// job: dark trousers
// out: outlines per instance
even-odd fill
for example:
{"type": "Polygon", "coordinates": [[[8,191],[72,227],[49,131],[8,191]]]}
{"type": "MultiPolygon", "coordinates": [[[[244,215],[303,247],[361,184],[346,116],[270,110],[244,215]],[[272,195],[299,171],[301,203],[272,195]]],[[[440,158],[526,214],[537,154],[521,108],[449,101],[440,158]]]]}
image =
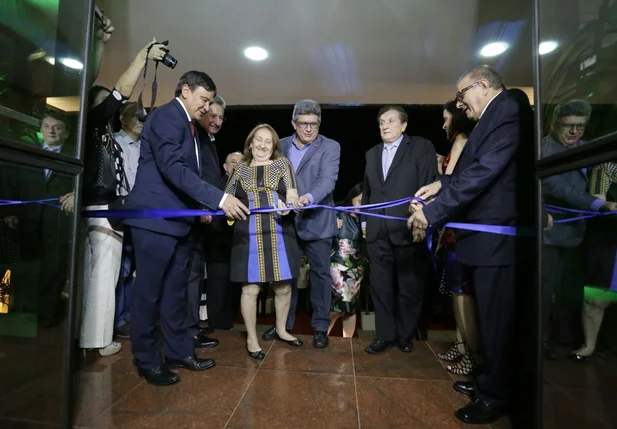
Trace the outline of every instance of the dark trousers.
{"type": "Polygon", "coordinates": [[[214,329],[223,329],[228,330],[233,328],[236,314],[238,309],[240,286],[230,284],[230,266],[229,261],[207,262],[206,297],[206,302],[208,317],[208,326],[214,329]]]}
{"type": "Polygon", "coordinates": [[[553,339],[572,344],[581,338],[581,311],[584,292],[583,281],[580,271],[582,258],[577,258],[580,249],[544,245],[542,249],[542,297],[543,341],[547,342],[553,339]],[[553,325],[551,315],[554,315],[554,320],[558,323],[559,330],[557,338],[551,338],[553,325]]]}
{"type": "Polygon", "coordinates": [[[118,281],[116,288],[115,319],[114,326],[117,328],[129,323],[131,314],[130,308],[134,280],[133,276],[135,272],[135,252],[130,228],[125,228],[123,239],[122,261],[118,281]]]}
{"type": "Polygon", "coordinates": [[[192,245],[190,268],[190,273],[188,278],[187,297],[186,302],[187,306],[186,317],[186,325],[190,336],[192,337],[198,334],[200,321],[199,312],[201,304],[201,297],[203,289],[205,256],[204,257],[203,247],[200,240],[192,236],[189,240],[192,245]]]}
{"type": "MultiPolygon", "coordinates": [[[[332,291],[332,281],[330,273],[330,254],[333,242],[333,238],[327,238],[318,240],[306,241],[299,239],[299,243],[303,251],[307,252],[310,269],[311,304],[313,309],[312,322],[313,329],[317,331],[327,331],[330,324],[330,314],[332,291]]],[[[297,278],[292,281],[292,295],[290,308],[286,326],[288,332],[292,329],[294,324],[298,297],[297,278]]]]}
{"type": "MultiPolygon", "coordinates": [[[[40,279],[38,281],[40,289],[38,304],[38,311],[39,319],[46,322],[56,322],[64,318],[61,303],[61,295],[64,288],[68,273],[68,266],[67,259],[69,252],[68,231],[64,237],[59,237],[57,231],[44,231],[42,241],[32,245],[41,247],[44,251],[41,257],[40,279]]],[[[54,225],[50,225],[50,229],[54,229],[54,225]]]]}
{"type": "Polygon", "coordinates": [[[385,236],[378,236],[377,240],[366,244],[370,263],[370,290],[375,309],[376,339],[390,342],[399,339],[411,340],[416,329],[422,306],[423,291],[428,264],[428,252],[425,246],[396,246],[385,236]]]}
{"type": "Polygon", "coordinates": [[[179,238],[133,227],[131,231],[134,245],[137,275],[133,290],[131,330],[132,351],[138,366],[147,369],[160,367],[163,363],[158,341],[159,337],[156,322],[157,309],[159,309],[159,322],[164,336],[163,351],[165,356],[175,359],[184,359],[194,354],[194,348],[186,329],[187,287],[191,256],[191,244],[188,237],[179,238]]]}
{"type": "Polygon", "coordinates": [[[513,320],[516,296],[515,291],[516,282],[514,265],[489,267],[462,265],[464,275],[471,280],[477,308],[478,321],[481,335],[484,353],[484,366],[483,371],[476,379],[476,397],[496,405],[507,405],[509,401],[509,392],[510,376],[513,371],[509,364],[512,353],[513,331],[513,320]]]}

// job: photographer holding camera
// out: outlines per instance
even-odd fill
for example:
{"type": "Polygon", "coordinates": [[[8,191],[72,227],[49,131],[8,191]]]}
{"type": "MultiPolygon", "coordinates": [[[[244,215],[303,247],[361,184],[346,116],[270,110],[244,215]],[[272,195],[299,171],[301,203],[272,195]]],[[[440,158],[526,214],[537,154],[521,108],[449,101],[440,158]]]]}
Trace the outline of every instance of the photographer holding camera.
{"type": "MultiPolygon", "coordinates": [[[[99,210],[108,209],[110,204],[115,203],[120,193],[120,189],[126,182],[122,150],[114,138],[110,121],[120,110],[123,105],[131,96],[148,60],[161,61],[167,56],[168,50],[163,43],[159,43],[154,39],[139,52],[111,90],[101,86],[92,86],[89,95],[89,108],[86,131],[84,180],[84,204],[87,210],[99,210]]],[[[98,349],[101,356],[108,356],[120,352],[121,344],[113,341],[115,304],[115,291],[120,271],[123,235],[120,223],[112,225],[107,218],[98,219],[90,218],[87,221],[87,233],[85,255],[85,277],[82,320],[80,334],[80,347],[86,349],[98,349]]],[[[100,44],[96,57],[100,58],[103,44],[108,41],[113,30],[110,20],[98,14],[100,27],[97,33],[100,44]]]]}

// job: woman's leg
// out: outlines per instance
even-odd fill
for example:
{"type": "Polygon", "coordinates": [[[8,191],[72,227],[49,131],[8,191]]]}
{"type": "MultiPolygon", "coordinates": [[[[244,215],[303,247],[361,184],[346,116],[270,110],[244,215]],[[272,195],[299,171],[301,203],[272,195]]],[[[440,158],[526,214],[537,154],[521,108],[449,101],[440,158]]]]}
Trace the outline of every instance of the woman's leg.
{"type": "Polygon", "coordinates": [[[356,324],[356,313],[345,313],[343,316],[343,322],[342,320],[343,328],[343,338],[352,338],[355,332],[356,324]]]}
{"type": "Polygon", "coordinates": [[[241,305],[241,311],[247,331],[247,347],[250,352],[255,352],[262,351],[258,341],[256,330],[256,322],[257,298],[260,291],[260,286],[253,284],[246,284],[242,286],[241,305]]]}
{"type": "Polygon", "coordinates": [[[610,303],[610,301],[598,300],[586,300],[583,305],[582,314],[582,321],[585,340],[585,345],[579,349],[575,351],[575,353],[586,357],[590,356],[594,353],[597,339],[602,322],[605,310],[610,303]]]}
{"type": "Polygon", "coordinates": [[[461,300],[457,298],[461,295],[459,294],[453,293],[453,308],[456,327],[456,337],[457,349],[461,356],[465,354],[466,350],[465,345],[465,326],[463,320],[461,305],[461,300]]]}
{"type": "Polygon", "coordinates": [[[332,329],[336,323],[338,319],[343,315],[341,314],[343,313],[331,311],[333,312],[330,312],[330,316],[331,322],[327,332],[328,336],[329,336],[332,329]]]}
{"type": "Polygon", "coordinates": [[[291,300],[291,281],[282,281],[280,282],[274,282],[272,285],[275,295],[276,331],[278,336],[283,340],[288,341],[292,341],[297,338],[287,333],[286,326],[291,300]]]}

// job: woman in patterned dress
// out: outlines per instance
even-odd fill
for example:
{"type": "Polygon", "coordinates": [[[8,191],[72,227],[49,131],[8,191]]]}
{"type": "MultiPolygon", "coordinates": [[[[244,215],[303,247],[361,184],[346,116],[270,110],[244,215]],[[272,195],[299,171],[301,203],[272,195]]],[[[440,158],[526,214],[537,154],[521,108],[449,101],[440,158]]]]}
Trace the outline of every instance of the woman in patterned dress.
{"type": "MultiPolygon", "coordinates": [[[[359,218],[354,213],[338,212],[337,217],[338,232],[335,238],[331,256],[331,262],[330,271],[332,279],[332,292],[331,321],[328,334],[338,319],[342,318],[343,338],[352,338],[354,334],[356,325],[356,315],[358,304],[357,296],[363,279],[367,262],[361,251],[362,230],[359,218]]],[[[360,206],[362,197],[363,183],[358,183],[351,189],[343,205],[348,206],[360,206]]]]}
{"type": "MultiPolygon", "coordinates": [[[[247,352],[253,358],[260,360],[266,358],[257,339],[256,326],[257,298],[262,284],[271,282],[275,293],[276,329],[279,339],[293,346],[303,346],[301,341],[287,333],[285,327],[291,299],[291,281],[299,275],[300,252],[297,242],[292,215],[287,211],[268,213],[253,213],[247,220],[235,221],[232,243],[230,282],[238,282],[243,284],[241,300],[241,311],[247,331],[247,352]]],[[[226,186],[226,193],[236,196],[251,210],[259,208],[285,208],[291,206],[298,198],[295,174],[289,161],[281,155],[281,148],[278,135],[270,125],[262,124],[255,127],[246,139],[242,161],[236,166],[226,186]]]]}
{"type": "MultiPolygon", "coordinates": [[[[606,308],[614,301],[617,301],[617,246],[617,215],[599,217],[588,221],[588,225],[585,244],[587,248],[586,292],[582,310],[582,319],[585,342],[583,346],[571,352],[568,357],[579,362],[593,355],[606,308]]],[[[617,202],[617,163],[606,163],[591,169],[589,184],[589,193],[605,201],[612,202],[617,202]]]]}

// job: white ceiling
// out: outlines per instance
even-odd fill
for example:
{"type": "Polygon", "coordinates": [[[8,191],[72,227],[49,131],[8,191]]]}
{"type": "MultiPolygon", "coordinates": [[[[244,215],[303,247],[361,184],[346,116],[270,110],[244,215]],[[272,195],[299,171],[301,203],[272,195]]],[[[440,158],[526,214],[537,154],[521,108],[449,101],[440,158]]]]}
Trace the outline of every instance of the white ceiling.
{"type": "MultiPolygon", "coordinates": [[[[419,103],[440,104],[454,96],[456,78],[468,67],[484,62],[475,54],[481,44],[503,38],[508,25],[488,26],[478,22],[479,13],[477,0],[437,0],[420,2],[408,0],[109,0],[97,2],[111,19],[116,30],[106,49],[103,68],[98,83],[111,87],[128,66],[135,55],[154,35],[160,41],[168,39],[171,53],[179,62],[174,70],[159,66],[158,105],[172,98],[177,80],[183,72],[193,69],[206,71],[216,82],[219,92],[230,105],[294,104],[300,98],[312,98],[321,103],[345,104],[419,103]],[[268,50],[270,57],[262,62],[251,62],[242,55],[244,47],[259,45],[268,50]]],[[[505,82],[510,86],[528,87],[531,82],[505,82]]],[[[141,82],[134,93],[134,99],[141,89],[141,82]]],[[[495,65],[505,68],[503,62],[495,65]]]]}

